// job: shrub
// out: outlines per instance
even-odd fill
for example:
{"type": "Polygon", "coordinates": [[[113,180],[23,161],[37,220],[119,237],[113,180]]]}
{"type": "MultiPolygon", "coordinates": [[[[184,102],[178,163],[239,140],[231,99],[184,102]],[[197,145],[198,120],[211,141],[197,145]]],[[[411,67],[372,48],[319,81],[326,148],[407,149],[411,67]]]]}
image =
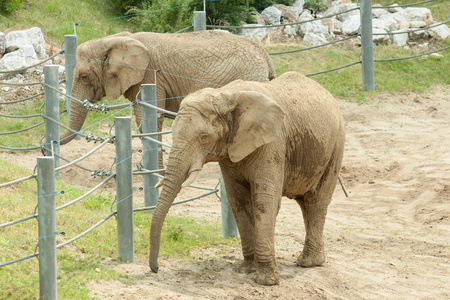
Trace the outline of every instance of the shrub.
{"type": "Polygon", "coordinates": [[[8,14],[16,10],[23,8],[24,4],[23,5],[24,0],[0,0],[0,12],[8,14]]]}
{"type": "MultiPolygon", "coordinates": [[[[169,32],[174,32],[190,26],[192,23],[193,11],[203,11],[203,2],[198,0],[127,0],[123,1],[117,0],[109,0],[112,1],[126,3],[134,3],[133,7],[126,11],[128,15],[136,14],[130,20],[136,31],[169,32]]],[[[291,5],[295,0],[283,0],[279,1],[273,0],[238,0],[216,1],[206,1],[206,9],[207,23],[213,25],[233,25],[237,26],[241,25],[241,20],[251,24],[255,20],[250,13],[253,10],[260,11],[276,3],[291,5]]]]}

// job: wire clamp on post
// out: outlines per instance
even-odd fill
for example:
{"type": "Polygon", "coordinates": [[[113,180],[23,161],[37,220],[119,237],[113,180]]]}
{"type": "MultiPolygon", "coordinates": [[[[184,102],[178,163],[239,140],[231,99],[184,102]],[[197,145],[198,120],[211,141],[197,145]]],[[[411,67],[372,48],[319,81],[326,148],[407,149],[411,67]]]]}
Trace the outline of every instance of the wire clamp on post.
{"type": "Polygon", "coordinates": [[[94,141],[94,143],[100,142],[104,142],[107,138],[101,137],[96,136],[91,133],[89,133],[85,138],[88,142],[93,141],[94,141]]]}
{"type": "Polygon", "coordinates": [[[83,101],[83,106],[89,111],[98,111],[102,112],[106,114],[109,110],[109,109],[106,104],[97,105],[93,104],[90,103],[87,99],[83,101]]]}
{"type": "Polygon", "coordinates": [[[103,180],[103,177],[108,176],[108,174],[105,170],[97,169],[98,170],[94,170],[91,174],[91,177],[92,175],[95,179],[98,176],[102,178],[103,180]]]}

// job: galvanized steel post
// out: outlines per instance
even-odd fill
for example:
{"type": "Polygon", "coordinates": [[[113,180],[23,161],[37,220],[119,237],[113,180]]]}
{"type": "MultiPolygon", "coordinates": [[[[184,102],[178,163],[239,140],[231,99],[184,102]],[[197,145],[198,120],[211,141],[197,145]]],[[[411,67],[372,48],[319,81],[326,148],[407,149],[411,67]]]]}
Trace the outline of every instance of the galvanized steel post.
{"type": "Polygon", "coordinates": [[[222,172],[220,170],[220,177],[219,177],[221,197],[220,196],[221,204],[222,226],[222,234],[224,238],[238,237],[238,229],[227,198],[222,172]]]}
{"type": "Polygon", "coordinates": [[[194,31],[201,31],[206,30],[206,12],[204,11],[196,11],[194,12],[193,23],[194,31]]]}
{"type": "Polygon", "coordinates": [[[115,138],[116,156],[116,181],[117,221],[118,249],[118,255],[120,260],[126,262],[134,262],[134,258],[133,207],[132,174],[132,151],[131,128],[131,117],[116,117],[114,123],[115,121],[116,134],[115,138]]]}
{"type": "MultiPolygon", "coordinates": [[[[59,75],[58,71],[60,66],[54,65],[44,66],[44,71],[45,81],[46,85],[53,87],[54,89],[48,87],[44,87],[45,97],[45,115],[50,118],[58,122],[59,122],[59,101],[58,92],[53,89],[58,90],[59,86],[59,75]]],[[[60,126],[56,123],[45,118],[45,147],[53,150],[53,153],[50,151],[44,151],[45,156],[51,156],[55,153],[58,155],[60,154],[60,126]]],[[[60,160],[58,156],[54,156],[54,162],[55,168],[60,167],[60,160]]],[[[59,172],[55,175],[59,180],[59,172]]]]}
{"type": "MultiPolygon", "coordinates": [[[[77,39],[77,35],[64,35],[64,50],[65,68],[66,94],[71,96],[71,92],[73,84],[73,76],[76,60],[77,39]]],[[[66,97],[66,102],[67,116],[71,115],[70,114],[70,105],[71,101],[69,97],[66,97]]],[[[69,118],[66,119],[69,121],[69,118]]]]}
{"type": "MultiPolygon", "coordinates": [[[[158,156],[159,148],[157,143],[147,139],[142,139],[143,147],[143,165],[146,170],[155,170],[159,168],[158,161],[158,156]]],[[[156,205],[159,195],[159,191],[155,186],[159,180],[156,174],[144,174],[144,192],[145,206],[147,207],[156,205]]],[[[142,116],[142,133],[153,133],[158,131],[157,124],[158,113],[156,109],[141,104],[142,116]]],[[[157,106],[156,95],[156,84],[143,84],[141,87],[141,101],[153,105],[157,106]]],[[[151,137],[157,140],[158,136],[155,135],[151,137]]],[[[153,213],[153,210],[147,212],[153,213]]]]}
{"type": "Polygon", "coordinates": [[[372,23],[372,7],[371,0],[361,0],[360,5],[361,34],[361,43],[362,65],[362,69],[363,89],[367,91],[374,91],[375,89],[374,69],[373,48],[372,23]]]}
{"type": "Polygon", "coordinates": [[[38,220],[39,242],[39,272],[40,294],[40,299],[57,299],[57,284],[56,235],[55,200],[55,183],[54,160],[52,157],[37,157],[37,174],[38,196],[38,220]]]}

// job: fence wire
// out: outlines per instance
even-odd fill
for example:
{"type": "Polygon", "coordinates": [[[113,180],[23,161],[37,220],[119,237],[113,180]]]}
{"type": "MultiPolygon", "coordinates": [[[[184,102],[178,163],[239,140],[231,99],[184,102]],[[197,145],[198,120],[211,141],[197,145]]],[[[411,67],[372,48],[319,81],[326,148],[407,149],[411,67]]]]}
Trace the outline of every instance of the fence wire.
{"type": "MultiPolygon", "coordinates": [[[[267,28],[285,26],[294,26],[327,18],[361,9],[358,7],[346,11],[310,20],[277,25],[259,26],[223,26],[207,25],[207,28],[238,29],[246,29],[267,28]]],[[[136,103],[113,105],[96,105],[91,103],[87,100],[82,101],[76,98],[61,92],[58,89],[57,92],[74,101],[80,102],[88,107],[85,108],[105,112],[111,109],[120,109],[127,108],[136,103]]],[[[82,233],[67,241],[58,245],[57,248],[62,247],[82,237],[101,225],[117,213],[116,211],[110,213],[100,221],[82,233]]],[[[57,210],[67,207],[81,200],[91,194],[115,176],[112,172],[107,178],[87,193],[70,202],[58,207],[57,210]]],[[[113,139],[111,136],[107,138],[97,147],[81,157],[55,170],[58,171],[67,167],[73,165],[95,152],[113,139]]],[[[359,36],[355,35],[341,40],[335,41],[322,45],[302,49],[273,53],[269,55],[278,55],[309,50],[334,44],[359,36]]],[[[440,49],[417,55],[400,58],[384,59],[373,60],[376,62],[381,62],[410,59],[426,55],[433,53],[448,50],[449,46],[440,49]]],[[[217,188],[213,189],[194,186],[191,187],[210,190],[206,194],[175,202],[174,205],[192,201],[201,197],[218,192],[217,188]]],[[[11,71],[1,71],[0,73],[5,73],[12,74],[15,72],[20,72],[41,64],[46,61],[50,60],[65,52],[61,51],[44,61],[38,64],[17,70],[11,71]]],[[[30,118],[41,116],[46,119],[57,123],[62,127],[75,133],[80,135],[79,131],[75,131],[54,120],[40,114],[36,115],[21,116],[23,118],[30,118]]],[[[362,63],[358,61],[332,69],[310,74],[306,76],[311,76],[333,71],[362,63]]],[[[28,180],[37,177],[34,174],[29,176],[6,183],[0,184],[0,188],[28,180]]],[[[148,134],[137,134],[132,137],[146,138],[165,146],[170,146],[149,137],[158,133],[150,133],[148,134]]],[[[38,256],[38,252],[6,263],[0,264],[1,267],[21,261],[29,258],[38,256]]],[[[142,102],[138,103],[152,107],[163,113],[175,116],[176,113],[142,102]]],[[[39,84],[54,89],[41,82],[36,83],[16,84],[0,81],[0,84],[20,86],[39,84]]],[[[399,34],[428,29],[446,24],[450,21],[447,21],[424,28],[397,33],[399,34]]],[[[161,72],[170,75],[193,80],[197,79],[166,72],[163,70],[157,70],[145,69],[157,73],[161,72]]],[[[1,104],[10,104],[22,102],[43,95],[42,93],[23,99],[1,104]]],[[[429,0],[415,3],[395,6],[393,7],[400,7],[413,6],[436,1],[434,0],[429,0]]],[[[13,148],[0,146],[0,148],[13,150],[24,149],[28,150],[32,149],[36,149],[42,146],[34,146],[18,148],[13,148]]],[[[136,171],[136,174],[146,174],[163,171],[163,169],[152,171],[141,169],[136,171]]],[[[156,206],[138,208],[134,209],[134,212],[154,209],[156,206]]],[[[88,219],[64,232],[58,233],[58,235],[74,229],[85,223],[91,219],[88,219]]],[[[22,130],[10,132],[15,133],[27,130],[39,126],[42,122],[22,130]]],[[[18,223],[18,220],[0,225],[1,228],[18,223]]],[[[37,217],[37,214],[20,219],[24,221],[37,217]]],[[[19,118],[19,116],[0,114],[0,116],[11,118],[19,118]]],[[[77,26],[93,23],[91,22],[77,23],[77,26]]],[[[373,7],[373,9],[384,8],[392,8],[393,6],[387,7],[373,7]]],[[[190,30],[191,26],[180,31],[190,30]]],[[[9,133],[0,133],[1,136],[9,133]]],[[[214,85],[214,83],[202,82],[214,85]]],[[[107,21],[108,19],[95,22],[107,21]]],[[[375,35],[386,35],[384,34],[372,34],[375,35]]],[[[168,99],[157,99],[159,100],[169,100],[168,99]]],[[[154,10],[146,13],[155,12],[154,10]]],[[[132,17],[133,15],[123,17],[132,17]]],[[[55,30],[60,28],[50,29],[55,30]]],[[[126,199],[121,199],[120,202],[126,199]]]]}

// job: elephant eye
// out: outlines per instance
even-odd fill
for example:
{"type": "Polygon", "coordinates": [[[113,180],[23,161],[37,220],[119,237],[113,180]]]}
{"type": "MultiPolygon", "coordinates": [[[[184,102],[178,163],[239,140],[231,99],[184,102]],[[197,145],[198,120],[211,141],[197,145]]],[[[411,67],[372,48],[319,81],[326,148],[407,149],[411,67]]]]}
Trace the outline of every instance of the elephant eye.
{"type": "Polygon", "coordinates": [[[209,142],[210,138],[209,135],[205,134],[204,133],[201,137],[201,141],[202,143],[206,143],[209,142]]]}
{"type": "Polygon", "coordinates": [[[81,75],[80,77],[83,82],[87,83],[89,78],[88,75],[81,75]]]}

